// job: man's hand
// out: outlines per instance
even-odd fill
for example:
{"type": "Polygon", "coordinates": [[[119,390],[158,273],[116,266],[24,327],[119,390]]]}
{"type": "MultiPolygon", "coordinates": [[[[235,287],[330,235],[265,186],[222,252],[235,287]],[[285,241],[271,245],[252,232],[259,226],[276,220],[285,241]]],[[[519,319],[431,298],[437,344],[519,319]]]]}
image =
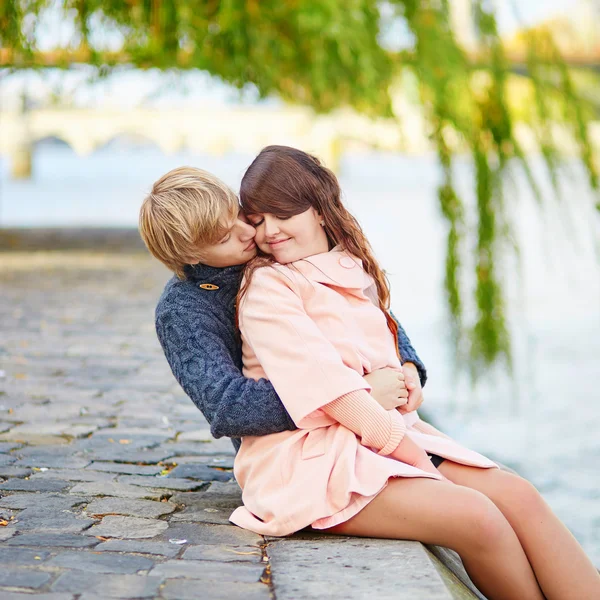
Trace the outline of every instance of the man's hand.
{"type": "Polygon", "coordinates": [[[403,366],[403,370],[405,377],[405,384],[408,391],[408,400],[406,404],[399,409],[401,413],[407,413],[418,409],[424,400],[419,374],[416,366],[412,363],[406,362],[403,366]]]}
{"type": "Polygon", "coordinates": [[[405,383],[405,376],[403,372],[392,368],[382,368],[365,375],[364,379],[368,382],[371,387],[371,395],[384,409],[389,410],[405,405],[409,396],[409,391],[405,383]]]}

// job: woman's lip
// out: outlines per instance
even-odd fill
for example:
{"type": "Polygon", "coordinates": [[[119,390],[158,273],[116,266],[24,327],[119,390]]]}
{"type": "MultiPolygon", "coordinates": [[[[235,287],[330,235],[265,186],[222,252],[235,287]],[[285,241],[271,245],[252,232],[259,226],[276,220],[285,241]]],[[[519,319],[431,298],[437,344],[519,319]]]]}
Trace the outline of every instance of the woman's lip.
{"type": "Polygon", "coordinates": [[[288,239],[279,240],[272,242],[268,242],[268,245],[272,247],[275,246],[277,246],[287,241],[289,241],[290,238],[286,238],[288,239]]]}
{"type": "Polygon", "coordinates": [[[256,243],[253,241],[243,250],[245,251],[249,251],[256,247],[256,243]]]}

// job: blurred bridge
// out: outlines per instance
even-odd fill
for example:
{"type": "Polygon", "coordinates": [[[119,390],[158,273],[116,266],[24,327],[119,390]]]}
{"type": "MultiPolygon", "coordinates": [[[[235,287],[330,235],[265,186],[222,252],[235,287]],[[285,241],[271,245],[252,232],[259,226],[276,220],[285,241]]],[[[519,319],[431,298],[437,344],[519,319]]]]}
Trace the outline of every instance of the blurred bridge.
{"type": "Polygon", "coordinates": [[[80,155],[86,155],[120,137],[132,137],[153,143],[167,154],[186,148],[195,152],[220,155],[229,152],[257,153],[264,146],[275,143],[296,146],[312,152],[323,158],[328,165],[336,170],[343,147],[353,144],[390,151],[426,151],[430,146],[421,126],[422,120],[416,108],[405,105],[402,109],[406,123],[401,129],[395,121],[369,119],[350,111],[340,111],[330,115],[317,115],[310,109],[298,107],[240,107],[177,109],[166,110],[139,108],[130,110],[84,109],[56,109],[48,108],[0,113],[0,120],[3,134],[0,138],[0,154],[10,157],[12,177],[27,178],[31,175],[32,156],[36,143],[49,138],[61,139],[80,155]]]}

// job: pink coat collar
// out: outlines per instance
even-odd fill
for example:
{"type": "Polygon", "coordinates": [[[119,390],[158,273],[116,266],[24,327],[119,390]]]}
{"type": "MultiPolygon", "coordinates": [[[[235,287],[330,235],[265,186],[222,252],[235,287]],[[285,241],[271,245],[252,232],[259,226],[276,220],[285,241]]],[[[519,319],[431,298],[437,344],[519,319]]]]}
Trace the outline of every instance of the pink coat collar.
{"type": "Polygon", "coordinates": [[[352,256],[337,247],[328,252],[311,256],[293,263],[293,267],[309,279],[328,285],[337,287],[364,291],[373,284],[373,279],[362,269],[362,261],[352,256]]]}

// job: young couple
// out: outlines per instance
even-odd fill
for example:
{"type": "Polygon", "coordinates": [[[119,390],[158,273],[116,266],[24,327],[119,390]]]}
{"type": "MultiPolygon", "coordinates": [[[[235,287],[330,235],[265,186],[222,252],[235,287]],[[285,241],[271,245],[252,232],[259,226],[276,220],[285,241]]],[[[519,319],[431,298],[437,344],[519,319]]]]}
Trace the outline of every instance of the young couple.
{"type": "Polygon", "coordinates": [[[462,446],[418,418],[426,372],[406,335],[389,310],[389,286],[358,223],[341,203],[338,181],[316,158],[293,148],[270,145],[259,154],[243,176],[239,198],[216,177],[194,168],[178,168],[159,179],[141,206],[140,232],[151,253],[176,274],[167,285],[156,310],[157,334],[176,379],[212,425],[212,435],[233,437],[237,452],[234,470],[245,503],[230,516],[231,522],[260,534],[283,536],[307,527],[338,534],[413,540],[448,547],[458,552],[473,582],[489,599],[600,599],[600,576],[582,549],[528,481],[500,469],[489,459],[462,446]]]}

